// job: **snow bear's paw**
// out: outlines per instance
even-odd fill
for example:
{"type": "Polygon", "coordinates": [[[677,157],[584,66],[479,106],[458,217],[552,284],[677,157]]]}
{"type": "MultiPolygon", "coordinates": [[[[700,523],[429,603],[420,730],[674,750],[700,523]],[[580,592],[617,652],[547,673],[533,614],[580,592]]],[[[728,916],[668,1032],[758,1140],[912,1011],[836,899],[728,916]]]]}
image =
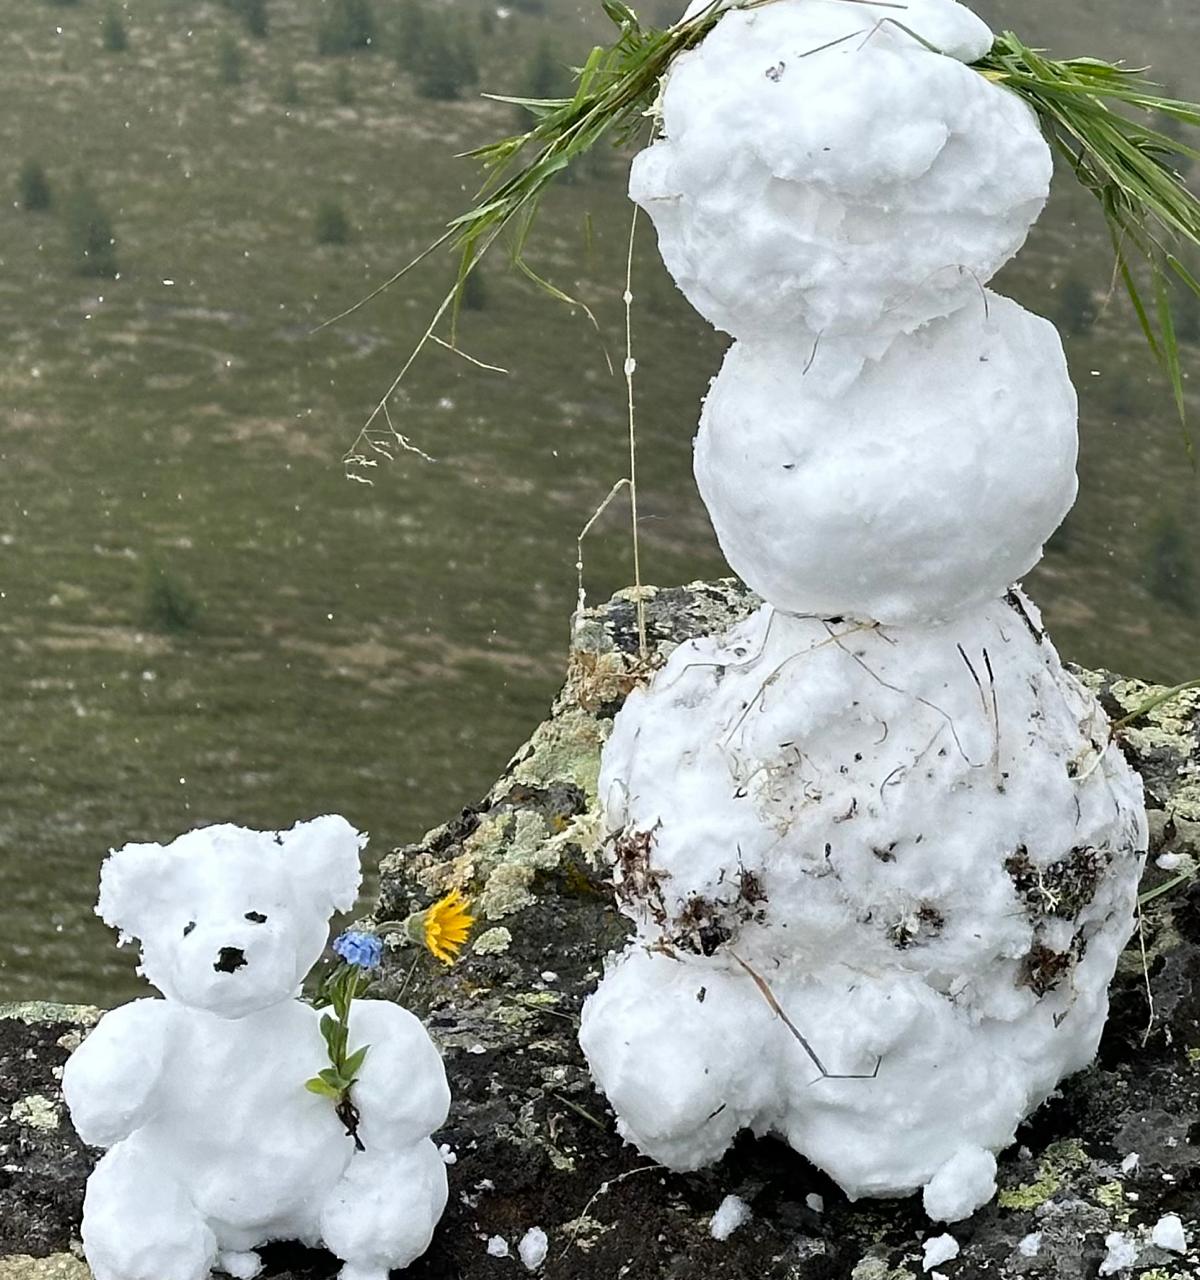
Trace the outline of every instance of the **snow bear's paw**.
{"type": "Polygon", "coordinates": [[[446,1166],[433,1143],[427,1139],[403,1150],[374,1145],[353,1157],[344,1176],[323,1207],[320,1216],[320,1233],[327,1247],[347,1262],[341,1273],[344,1280],[382,1280],[389,1270],[403,1269],[427,1250],[448,1196],[446,1166]]]}
{"type": "Polygon", "coordinates": [[[206,1280],[219,1254],[215,1235],[167,1167],[155,1155],[154,1151],[133,1139],[119,1145],[102,1158],[89,1179],[85,1196],[82,1238],[86,1256],[95,1280],[206,1280]]]}

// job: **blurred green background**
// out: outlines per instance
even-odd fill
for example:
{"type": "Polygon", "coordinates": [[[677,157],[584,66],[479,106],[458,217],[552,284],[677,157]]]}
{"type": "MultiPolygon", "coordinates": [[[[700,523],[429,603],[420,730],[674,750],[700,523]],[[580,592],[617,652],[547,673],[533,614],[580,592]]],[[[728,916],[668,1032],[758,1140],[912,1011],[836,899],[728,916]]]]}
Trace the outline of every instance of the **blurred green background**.
{"type": "MultiPolygon", "coordinates": [[[[501,377],[432,347],[394,401],[393,420],[437,461],[405,455],[376,469],[373,487],[348,482],[341,459],[443,295],[453,263],[439,256],[352,316],[314,335],[313,326],[358,300],[438,234],[442,220],[470,200],[476,173],[456,154],[517,126],[514,108],[480,99],[480,91],[552,95],[608,26],[597,4],[534,0],[499,7],[477,0],[0,1],[0,334],[0,999],[34,996],[110,1002],[138,992],[131,961],[91,913],[100,858],[127,839],[168,839],[193,824],[228,820],[273,827],[333,809],[371,832],[375,858],[480,796],[547,706],[560,680],[575,594],[575,534],[625,469],[622,307],[628,155],[594,155],[547,201],[530,261],[594,310],[601,330],[489,260],[467,302],[460,338],[471,355],[510,371],[501,377]]],[[[1123,297],[1111,294],[1111,260],[1101,219],[1066,177],[1048,213],[998,287],[1062,325],[1082,403],[1082,498],[1029,584],[1065,657],[1169,682],[1198,674],[1197,478],[1186,462],[1170,398],[1123,297]]],[[[690,479],[690,450],[700,399],[726,345],[677,296],[644,233],[634,283],[645,577],[666,584],[726,572],[690,479]]],[[[1193,68],[1200,14],[1190,3],[990,0],[982,16],[1058,53],[1126,56],[1182,95],[1200,97],[1193,68]]],[[[614,503],[587,552],[587,590],[598,600],[631,578],[626,508],[614,503]]],[[[1200,310],[1182,307],[1186,366],[1200,355],[1200,310]]],[[[679,11],[656,0],[641,16],[661,25],[679,11]]]]}

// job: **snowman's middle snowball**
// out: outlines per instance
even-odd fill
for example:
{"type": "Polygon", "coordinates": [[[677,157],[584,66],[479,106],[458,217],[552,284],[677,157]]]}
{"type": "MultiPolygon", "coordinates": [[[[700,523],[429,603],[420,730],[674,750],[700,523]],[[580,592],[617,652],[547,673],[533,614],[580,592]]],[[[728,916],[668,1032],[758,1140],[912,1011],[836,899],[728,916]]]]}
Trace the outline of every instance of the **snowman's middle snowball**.
{"type": "Polygon", "coordinates": [[[882,358],[854,371],[861,357],[851,343],[831,344],[813,360],[787,339],[735,343],[706,401],[695,448],[695,477],[727,560],[748,585],[783,611],[823,616],[844,615],[892,624],[937,620],[999,596],[1039,560],[1044,543],[1071,507],[1076,493],[1077,402],[1054,326],[1000,295],[980,292],[974,304],[893,342],[882,358]]]}

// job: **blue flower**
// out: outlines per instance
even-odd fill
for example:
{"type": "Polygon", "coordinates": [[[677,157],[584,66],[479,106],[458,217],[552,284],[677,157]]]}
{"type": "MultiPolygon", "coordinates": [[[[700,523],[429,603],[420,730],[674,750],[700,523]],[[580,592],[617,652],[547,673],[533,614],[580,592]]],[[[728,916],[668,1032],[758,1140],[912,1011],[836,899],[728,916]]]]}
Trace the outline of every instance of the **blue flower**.
{"type": "Polygon", "coordinates": [[[382,941],[375,935],[356,931],[347,931],[338,937],[333,944],[333,950],[349,964],[362,969],[371,969],[379,967],[382,959],[383,949],[382,941]]]}

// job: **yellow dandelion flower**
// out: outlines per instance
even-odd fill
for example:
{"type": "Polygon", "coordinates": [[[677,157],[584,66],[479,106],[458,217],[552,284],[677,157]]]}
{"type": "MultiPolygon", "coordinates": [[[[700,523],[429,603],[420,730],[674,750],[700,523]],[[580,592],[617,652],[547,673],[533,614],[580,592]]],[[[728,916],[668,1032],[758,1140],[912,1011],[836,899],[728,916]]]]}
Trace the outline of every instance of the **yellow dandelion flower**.
{"type": "Polygon", "coordinates": [[[435,958],[447,965],[454,963],[467,939],[475,920],[469,913],[469,904],[455,889],[422,913],[421,940],[435,958]]]}

